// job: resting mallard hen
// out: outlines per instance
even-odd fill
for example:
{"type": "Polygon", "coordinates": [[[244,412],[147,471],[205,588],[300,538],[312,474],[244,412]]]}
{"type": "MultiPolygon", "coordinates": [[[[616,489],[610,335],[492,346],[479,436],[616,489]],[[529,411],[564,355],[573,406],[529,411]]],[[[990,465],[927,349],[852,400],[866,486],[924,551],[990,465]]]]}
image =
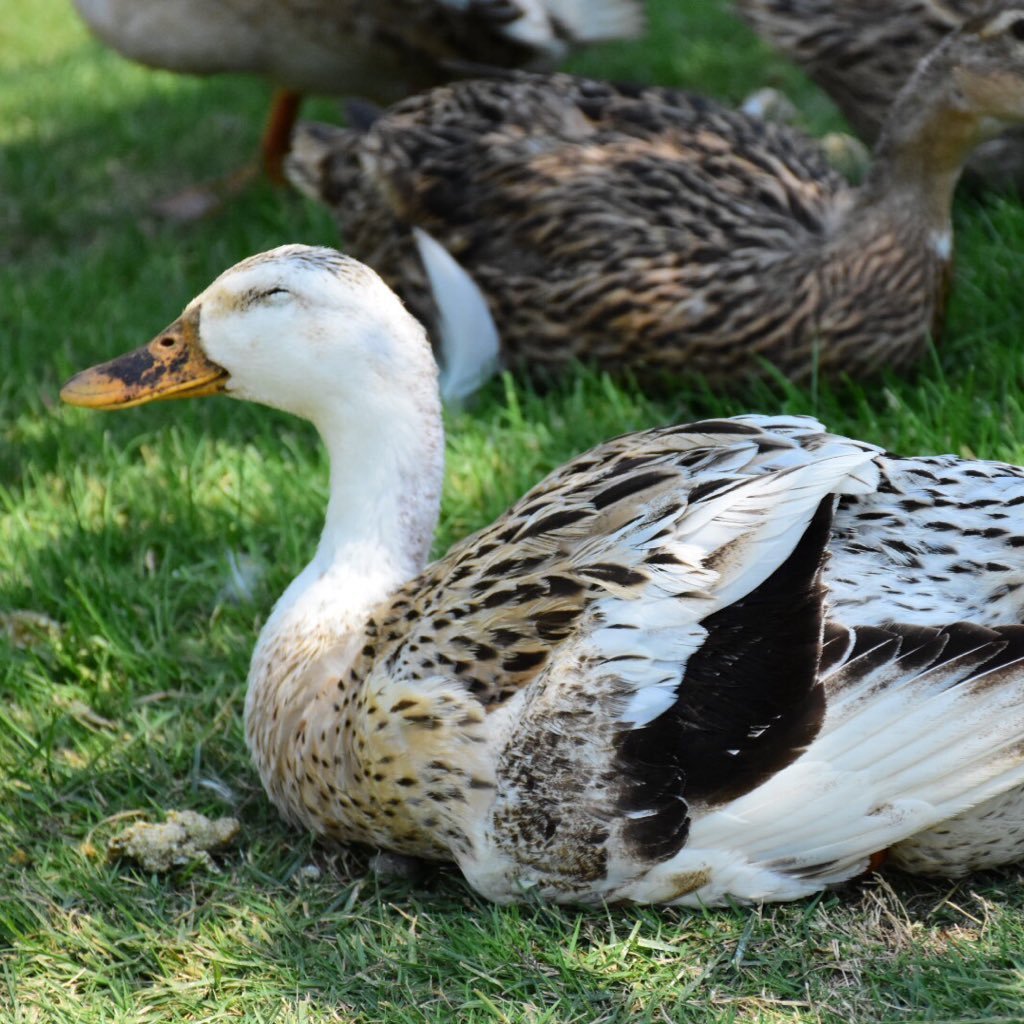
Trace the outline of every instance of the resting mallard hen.
{"type": "Polygon", "coordinates": [[[291,245],[247,259],[216,279],[150,346],[74,377],[61,394],[73,404],[103,409],[219,392],[284,409],[315,423],[332,458],[327,520],[315,556],[276,603],[253,652],[246,703],[246,737],[267,792],[286,818],[338,842],[360,841],[414,856],[457,861],[470,884],[488,897],[705,903],[796,898],[859,873],[884,849],[903,867],[954,874],[1015,859],[1024,852],[1024,540],[1013,524],[1024,499],[1024,470],[952,457],[899,458],[799,417],[740,417],[646,430],[602,444],[549,475],[495,522],[427,566],[443,478],[443,433],[435,366],[424,330],[372,271],[335,251],[291,245]]]}
{"type": "Polygon", "coordinates": [[[279,88],[261,145],[269,175],[281,181],[281,165],[304,92],[355,96],[386,102],[456,76],[455,62],[466,61],[505,67],[558,65],[572,48],[604,40],[634,36],[644,28],[642,0],[362,0],[307,0],[299,4],[285,0],[236,0],[211,4],[202,0],[72,0],[82,18],[101,40],[128,58],[148,66],[197,75],[226,72],[249,73],[269,77],[279,88]]]}
{"type": "Polygon", "coordinates": [[[577,358],[615,369],[699,373],[722,385],[762,370],[764,359],[801,382],[816,372],[859,375],[910,365],[941,328],[952,255],[951,198],[964,160],[979,139],[1024,115],[1024,7],[1002,7],[951,36],[919,68],[895,105],[863,186],[854,188],[828,166],[816,144],[789,128],[744,115],[697,96],[664,89],[634,89],[564,76],[515,75],[442,87],[393,106],[363,132],[318,125],[301,126],[286,170],[296,186],[332,207],[347,246],[392,284],[442,344],[469,347],[477,323],[461,324],[470,341],[449,338],[462,301],[444,285],[427,288],[437,247],[454,257],[485,296],[507,360],[515,367],[558,368],[577,358]]]}
{"type": "MultiPolygon", "coordinates": [[[[796,63],[832,98],[855,131],[866,141],[873,143],[878,137],[890,107],[916,66],[944,37],[991,8],[991,0],[733,0],[737,11],[758,33],[796,63]]],[[[970,159],[969,168],[996,184],[1024,184],[1024,135],[1018,129],[983,144],[970,159]]]]}

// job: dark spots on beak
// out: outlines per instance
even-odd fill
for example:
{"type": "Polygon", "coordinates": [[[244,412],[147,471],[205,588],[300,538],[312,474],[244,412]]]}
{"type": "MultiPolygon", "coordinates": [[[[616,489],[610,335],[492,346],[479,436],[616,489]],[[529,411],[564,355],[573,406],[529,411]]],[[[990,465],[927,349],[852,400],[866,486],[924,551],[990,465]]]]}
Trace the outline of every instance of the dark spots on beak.
{"type": "Polygon", "coordinates": [[[174,379],[185,372],[191,357],[188,347],[179,339],[167,334],[158,343],[159,349],[167,349],[167,357],[161,358],[162,352],[153,353],[152,346],[137,351],[119,360],[108,371],[112,379],[119,380],[126,388],[147,390],[156,386],[161,380],[174,379]],[[176,348],[164,344],[169,340],[173,341],[176,348]]]}
{"type": "Polygon", "coordinates": [[[165,364],[157,361],[148,349],[141,349],[119,359],[116,364],[108,369],[108,373],[111,379],[118,380],[128,387],[145,386],[152,383],[154,379],[162,375],[165,364]]]}

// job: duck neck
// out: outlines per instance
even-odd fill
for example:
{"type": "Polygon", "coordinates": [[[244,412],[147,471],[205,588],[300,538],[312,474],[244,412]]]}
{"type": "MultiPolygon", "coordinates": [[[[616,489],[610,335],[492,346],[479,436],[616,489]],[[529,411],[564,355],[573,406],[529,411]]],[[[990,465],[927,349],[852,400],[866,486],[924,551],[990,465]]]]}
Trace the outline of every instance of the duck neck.
{"type": "Polygon", "coordinates": [[[314,558],[279,599],[262,630],[252,657],[245,711],[247,740],[267,790],[287,814],[279,784],[287,772],[283,765],[296,728],[315,708],[329,670],[333,688],[359,653],[363,632],[372,609],[425,567],[438,514],[443,476],[443,428],[433,371],[417,390],[385,385],[358,405],[336,401],[310,417],[318,429],[330,455],[330,493],[323,532],[314,558]]]}
{"type": "Polygon", "coordinates": [[[991,124],[973,111],[957,87],[951,45],[941,47],[921,64],[895,100],[876,145],[871,169],[860,191],[858,205],[862,211],[879,205],[910,218],[934,232],[949,232],[952,197],[966,161],[975,147],[993,133],[991,124]]]}
{"type": "Polygon", "coordinates": [[[400,410],[390,403],[388,412],[358,419],[331,411],[316,423],[330,457],[330,492],[323,531],[315,555],[303,576],[307,585],[325,577],[363,580],[360,598],[350,593],[353,614],[364,613],[425,566],[439,514],[443,469],[443,432],[438,401],[424,403],[411,400],[400,410]]]}

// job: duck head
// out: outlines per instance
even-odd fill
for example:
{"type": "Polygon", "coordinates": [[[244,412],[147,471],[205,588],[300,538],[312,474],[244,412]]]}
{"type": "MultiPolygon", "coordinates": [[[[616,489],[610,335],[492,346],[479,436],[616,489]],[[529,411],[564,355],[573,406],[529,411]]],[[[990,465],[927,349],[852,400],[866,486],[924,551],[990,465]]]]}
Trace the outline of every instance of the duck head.
{"type": "Polygon", "coordinates": [[[953,61],[952,78],[963,105],[984,122],[983,135],[995,135],[1010,125],[1024,121],[1024,4],[1007,4],[1005,0],[966,22],[952,38],[949,54],[953,61]]]}
{"type": "Polygon", "coordinates": [[[61,398],[69,404],[98,409],[122,409],[158,400],[225,394],[278,408],[318,423],[340,407],[359,408],[367,396],[390,394],[397,399],[410,377],[420,381],[422,391],[436,390],[436,368],[424,330],[372,270],[333,249],[288,245],[250,257],[230,268],[187,305],[182,315],[144,347],[75,375],[62,389],[61,398]]]}

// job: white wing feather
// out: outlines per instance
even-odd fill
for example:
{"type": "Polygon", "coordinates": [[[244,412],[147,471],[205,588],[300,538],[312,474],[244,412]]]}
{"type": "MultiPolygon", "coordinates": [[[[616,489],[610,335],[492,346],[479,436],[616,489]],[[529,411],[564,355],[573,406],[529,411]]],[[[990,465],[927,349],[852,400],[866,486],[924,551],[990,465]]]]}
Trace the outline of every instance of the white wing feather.
{"type": "Polygon", "coordinates": [[[754,790],[722,807],[695,816],[684,851],[642,878],[624,896],[645,901],[671,899],[672,878],[715,865],[712,881],[677,901],[693,905],[712,904],[728,898],[757,901],[797,898],[866,870],[870,855],[1024,782],[1020,745],[1024,730],[1024,663],[1014,663],[1015,677],[990,687],[984,674],[957,686],[966,671],[964,654],[905,679],[892,679],[895,662],[886,662],[830,703],[822,732],[798,760],[754,790]]]}

